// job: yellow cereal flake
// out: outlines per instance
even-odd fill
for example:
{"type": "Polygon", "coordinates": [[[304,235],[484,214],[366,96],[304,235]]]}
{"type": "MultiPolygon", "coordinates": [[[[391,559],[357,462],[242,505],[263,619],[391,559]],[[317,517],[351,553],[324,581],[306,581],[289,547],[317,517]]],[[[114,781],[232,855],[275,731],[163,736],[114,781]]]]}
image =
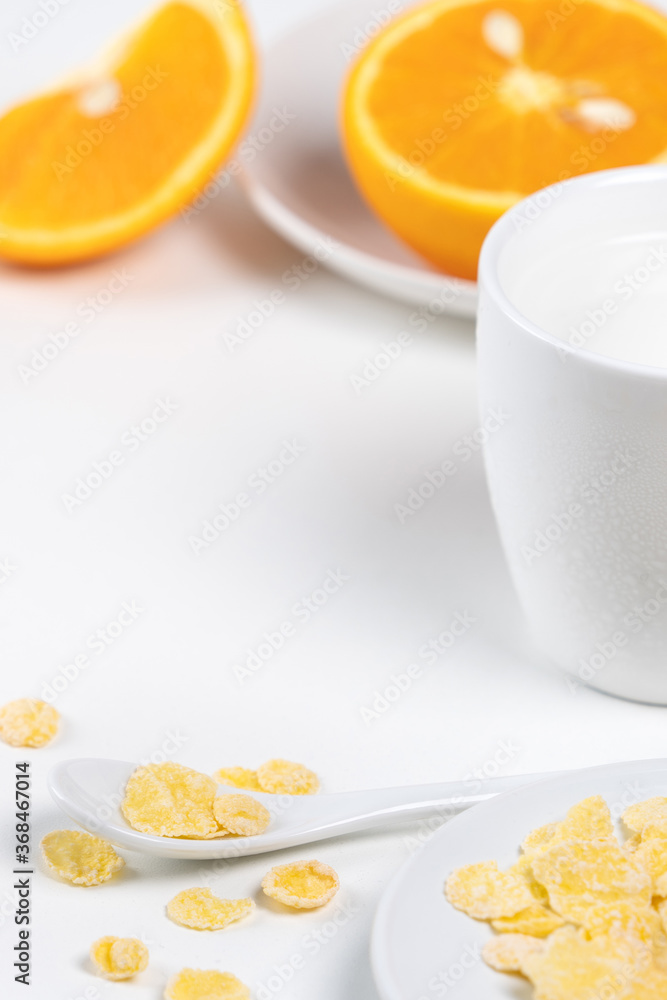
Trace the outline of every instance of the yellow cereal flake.
{"type": "Polygon", "coordinates": [[[661,897],[667,897],[667,873],[660,876],[656,879],[654,887],[655,891],[655,895],[661,897]]]}
{"type": "Polygon", "coordinates": [[[214,832],[199,836],[193,835],[186,837],[182,837],[177,839],[202,840],[210,840],[221,839],[229,836],[229,831],[218,828],[214,832]]]}
{"type": "Polygon", "coordinates": [[[445,894],[452,905],[476,919],[486,920],[504,917],[511,917],[534,904],[534,899],[525,881],[512,872],[500,872],[495,861],[489,861],[466,866],[452,872],[445,885],[445,894]]]}
{"type": "Polygon", "coordinates": [[[655,797],[635,804],[627,808],[621,817],[626,827],[633,833],[642,833],[644,827],[650,824],[667,827],[667,797],[655,797]]]}
{"type": "Polygon", "coordinates": [[[262,790],[258,780],[256,771],[240,767],[232,767],[228,768],[222,768],[214,773],[213,778],[218,784],[235,787],[246,790],[257,791],[262,790]]]}
{"type": "Polygon", "coordinates": [[[664,971],[654,967],[651,967],[637,971],[635,975],[631,976],[628,989],[620,995],[623,1000],[664,1000],[667,995],[667,976],[664,971]]]}
{"type": "Polygon", "coordinates": [[[598,903],[613,903],[624,900],[632,900],[638,905],[646,905],[650,902],[652,893],[651,878],[631,856],[624,853],[618,845],[608,840],[587,841],[583,840],[571,840],[553,845],[532,861],[535,877],[547,889],[551,907],[565,919],[581,923],[588,909],[598,903]]]}
{"type": "Polygon", "coordinates": [[[41,747],[49,743],[57,733],[60,716],[54,707],[41,700],[25,698],[9,702],[0,709],[0,739],[11,746],[37,748],[41,747]]]}
{"type": "Polygon", "coordinates": [[[521,972],[524,962],[529,955],[542,952],[545,946],[543,940],[521,933],[508,933],[493,938],[484,945],[482,952],[482,957],[486,964],[497,971],[510,972],[521,972]]]}
{"type": "Polygon", "coordinates": [[[509,872],[516,875],[525,882],[535,901],[544,905],[548,905],[548,894],[545,889],[535,878],[530,858],[525,854],[520,856],[517,862],[507,870],[509,872]]]}
{"type": "Polygon", "coordinates": [[[255,905],[252,899],[222,899],[214,895],[210,889],[197,887],[180,892],[167,904],[167,915],[175,922],[183,926],[200,930],[219,930],[248,915],[254,910],[255,905]]]}
{"type": "Polygon", "coordinates": [[[543,938],[565,923],[561,917],[546,907],[538,903],[534,904],[512,916],[498,918],[491,921],[492,927],[501,934],[512,934],[527,935],[538,938],[543,938]]]}
{"type": "Polygon", "coordinates": [[[138,831],[164,837],[202,837],[218,831],[218,825],[213,814],[213,803],[217,789],[214,781],[208,776],[173,762],[167,762],[139,767],[132,774],[127,784],[121,808],[128,823],[138,831]]]}
{"type": "Polygon", "coordinates": [[[574,805],[568,812],[565,819],[557,826],[555,837],[558,841],[563,841],[576,839],[591,840],[614,839],[615,833],[610,811],[604,799],[600,796],[592,796],[574,805]]]}
{"type": "Polygon", "coordinates": [[[612,990],[609,995],[615,998],[619,996],[619,986],[628,984],[628,951],[614,949],[607,938],[586,939],[582,933],[569,925],[557,930],[546,940],[544,949],[526,955],[522,962],[522,972],[534,983],[536,1000],[585,1000],[607,996],[611,985],[612,990]]]}
{"type": "Polygon", "coordinates": [[[242,836],[251,836],[261,834],[269,825],[271,818],[269,811],[258,801],[250,796],[243,794],[225,794],[215,798],[213,806],[214,815],[221,828],[231,834],[242,836]]]}
{"type": "Polygon", "coordinates": [[[77,885],[91,886],[103,883],[124,866],[125,862],[116,852],[111,844],[102,839],[81,831],[65,830],[58,830],[48,833],[41,841],[41,852],[47,868],[62,878],[77,885]]]}
{"type": "Polygon", "coordinates": [[[319,781],[316,774],[301,764],[292,762],[282,759],[271,759],[257,769],[257,776],[261,789],[265,792],[293,795],[314,794],[319,790],[319,781]]]}
{"type": "Polygon", "coordinates": [[[95,941],[90,949],[90,957],[98,973],[103,977],[109,980],[118,981],[128,979],[145,970],[148,964],[149,955],[147,947],[140,940],[133,938],[119,938],[112,936],[108,936],[95,941]]]}
{"type": "Polygon", "coordinates": [[[523,841],[521,847],[524,855],[529,856],[539,853],[547,847],[552,841],[557,829],[558,824],[554,822],[540,827],[529,833],[523,841]]]}
{"type": "Polygon", "coordinates": [[[600,796],[592,796],[574,805],[568,812],[564,820],[556,823],[551,823],[536,829],[526,837],[522,844],[524,855],[528,860],[560,842],[576,839],[590,840],[613,839],[615,835],[610,811],[604,799],[600,796]]]}
{"type": "Polygon", "coordinates": [[[641,834],[642,840],[631,855],[638,863],[642,865],[651,876],[655,883],[667,872],[667,827],[663,828],[651,825],[647,825],[641,834]]]}
{"type": "Polygon", "coordinates": [[[661,919],[660,931],[652,943],[653,963],[662,971],[667,973],[667,936],[665,933],[663,923],[661,919]]]}
{"type": "Polygon", "coordinates": [[[214,970],[204,970],[184,968],[168,982],[164,995],[164,1000],[250,1000],[250,989],[231,973],[214,970]]]}
{"type": "Polygon", "coordinates": [[[339,888],[339,878],[332,867],[315,860],[285,864],[272,868],[264,878],[261,884],[265,894],[288,906],[299,909],[309,909],[319,907],[325,904],[335,895],[339,888]]]}
{"type": "Polygon", "coordinates": [[[623,850],[629,853],[634,853],[640,845],[642,840],[642,833],[633,833],[630,837],[626,839],[622,845],[623,850]]]}
{"type": "Polygon", "coordinates": [[[653,947],[662,937],[662,927],[659,914],[648,905],[640,906],[629,900],[623,900],[608,904],[599,904],[589,907],[582,919],[582,926],[590,938],[605,936],[618,937],[627,940],[634,940],[653,947]]]}

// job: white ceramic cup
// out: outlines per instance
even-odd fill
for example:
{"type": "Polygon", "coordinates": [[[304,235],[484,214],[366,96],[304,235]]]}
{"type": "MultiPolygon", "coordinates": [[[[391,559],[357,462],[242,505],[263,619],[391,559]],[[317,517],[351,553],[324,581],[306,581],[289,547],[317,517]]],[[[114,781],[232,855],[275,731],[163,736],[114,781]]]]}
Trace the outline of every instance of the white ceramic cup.
{"type": "MultiPolygon", "coordinates": [[[[513,291],[529,264],[562,240],[587,240],[593,231],[611,239],[647,232],[667,239],[667,167],[651,166],[597,172],[545,189],[516,206],[496,223],[484,243],[479,268],[480,302],[477,326],[481,412],[502,409],[506,417],[501,432],[489,436],[485,456],[492,500],[505,552],[523,608],[538,644],[548,657],[583,683],[625,698],[667,705],[667,370],[613,359],[556,338],[525,317],[513,303],[513,291]]],[[[667,304],[665,300],[665,334],[667,338],[667,304]]],[[[547,280],[558,283],[558,273],[547,280]]]]}

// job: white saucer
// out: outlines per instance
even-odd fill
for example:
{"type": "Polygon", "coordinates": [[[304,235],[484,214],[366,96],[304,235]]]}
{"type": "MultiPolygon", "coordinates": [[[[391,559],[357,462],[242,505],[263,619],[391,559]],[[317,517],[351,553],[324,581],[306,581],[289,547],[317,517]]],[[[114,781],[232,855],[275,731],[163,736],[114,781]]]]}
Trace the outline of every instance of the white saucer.
{"type": "Polygon", "coordinates": [[[466,864],[494,859],[504,868],[517,860],[519,844],[531,829],[563,817],[569,807],[589,795],[602,794],[616,819],[628,804],[656,795],[667,795],[667,759],[620,763],[587,769],[540,781],[477,805],[444,825],[415,857],[399,872],[385,892],[378,909],[373,932],[372,958],[375,981],[382,1000],[433,1000],[451,993],[458,1000],[529,1000],[533,989],[518,977],[500,974],[487,967],[478,953],[493,932],[487,924],[473,920],[452,907],[442,893],[445,879],[453,869],[466,864]]]}
{"type": "Polygon", "coordinates": [[[404,245],[379,222],[358,193],[345,164],[339,137],[338,114],[343,81],[350,63],[350,52],[377,23],[377,13],[389,7],[374,0],[349,0],[304,23],[276,44],[264,58],[262,92],[257,112],[247,135],[257,147],[254,160],[247,162],[252,153],[239,157],[244,164],[244,179],[249,197],[264,221],[306,254],[321,252],[327,267],[361,284],[405,302],[424,307],[436,300],[436,311],[468,316],[476,314],[477,284],[441,274],[404,245]],[[275,109],[296,116],[285,124],[275,113],[275,109]],[[331,238],[337,242],[334,251],[329,250],[331,238]],[[273,118],[275,129],[268,127],[273,118]]]}

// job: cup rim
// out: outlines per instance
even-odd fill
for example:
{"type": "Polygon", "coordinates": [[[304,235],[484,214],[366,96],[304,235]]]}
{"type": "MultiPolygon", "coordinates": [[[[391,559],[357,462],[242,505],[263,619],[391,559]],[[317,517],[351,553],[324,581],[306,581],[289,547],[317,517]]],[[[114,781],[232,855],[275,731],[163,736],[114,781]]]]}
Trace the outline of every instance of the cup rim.
{"type": "Polygon", "coordinates": [[[592,365],[662,381],[667,380],[667,367],[663,368],[610,357],[585,348],[577,347],[549,333],[522,313],[512,302],[502,287],[498,275],[499,256],[511,237],[518,233],[513,221],[540,193],[564,186],[578,189],[580,195],[604,187],[643,183],[660,180],[665,183],[667,196],[667,164],[650,164],[601,170],[557,182],[531,194],[506,211],[494,224],[485,238],[480,255],[478,280],[481,289],[489,294],[505,315],[526,332],[574,358],[592,365]]]}

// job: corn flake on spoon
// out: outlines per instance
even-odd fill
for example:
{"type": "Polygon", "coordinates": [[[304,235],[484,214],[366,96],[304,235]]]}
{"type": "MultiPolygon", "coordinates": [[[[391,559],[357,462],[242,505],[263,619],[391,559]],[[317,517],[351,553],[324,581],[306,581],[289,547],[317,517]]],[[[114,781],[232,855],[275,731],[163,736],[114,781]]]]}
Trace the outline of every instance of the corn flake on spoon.
{"type": "MultiPolygon", "coordinates": [[[[137,764],[106,759],[82,758],[61,762],[49,773],[48,784],[52,797],[68,816],[86,830],[120,847],[156,856],[198,860],[238,857],[264,853],[327,839],[347,833],[386,827],[411,820],[439,817],[444,821],[457,813],[498,794],[539,780],[546,775],[535,774],[476,780],[455,781],[436,784],[325,794],[292,796],[249,792],[271,812],[271,823],[264,833],[250,837],[231,837],[215,840],[197,840],[161,837],[139,832],[131,828],[123,817],[120,806],[126,784],[137,764]]],[[[220,785],[217,793],[237,793],[239,789],[220,785]]]]}

